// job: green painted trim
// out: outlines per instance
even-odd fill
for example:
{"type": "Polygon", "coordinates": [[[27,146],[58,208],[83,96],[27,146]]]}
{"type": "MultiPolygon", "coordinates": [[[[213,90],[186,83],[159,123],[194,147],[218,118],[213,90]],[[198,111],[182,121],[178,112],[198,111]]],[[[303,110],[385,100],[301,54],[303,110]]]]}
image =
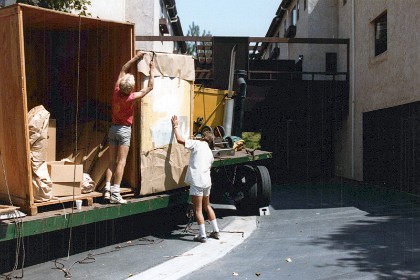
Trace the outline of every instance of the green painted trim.
{"type": "MultiPolygon", "coordinates": [[[[104,207],[94,207],[86,211],[70,213],[66,215],[62,214],[43,218],[29,217],[23,219],[23,236],[26,237],[39,234],[85,225],[92,223],[120,218],[132,215],[144,213],[177,205],[184,204],[190,201],[189,195],[188,191],[177,191],[172,193],[142,198],[138,201],[130,202],[124,205],[111,205],[104,207]]],[[[0,242],[15,239],[16,237],[16,225],[13,223],[0,223],[0,242]]]]}
{"type": "Polygon", "coordinates": [[[216,159],[213,163],[212,167],[221,167],[231,165],[244,163],[267,159],[272,158],[272,153],[270,152],[266,152],[266,153],[255,155],[253,158],[251,155],[242,157],[234,158],[228,158],[216,159]]]}

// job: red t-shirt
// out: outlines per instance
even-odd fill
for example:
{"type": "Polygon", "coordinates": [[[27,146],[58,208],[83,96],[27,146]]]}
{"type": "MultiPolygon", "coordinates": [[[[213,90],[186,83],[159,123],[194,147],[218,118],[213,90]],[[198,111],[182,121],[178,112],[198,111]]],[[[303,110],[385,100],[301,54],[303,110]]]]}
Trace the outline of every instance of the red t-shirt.
{"type": "Polygon", "coordinates": [[[112,123],[120,125],[131,126],[133,121],[134,103],[134,97],[133,92],[128,95],[126,95],[120,91],[119,86],[115,87],[112,99],[112,123]]]}

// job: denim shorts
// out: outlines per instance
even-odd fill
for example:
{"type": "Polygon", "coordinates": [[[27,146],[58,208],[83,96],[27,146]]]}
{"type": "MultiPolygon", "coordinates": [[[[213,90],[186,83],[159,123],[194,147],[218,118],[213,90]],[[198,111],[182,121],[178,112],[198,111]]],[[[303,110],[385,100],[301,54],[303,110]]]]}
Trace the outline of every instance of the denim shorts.
{"type": "Polygon", "coordinates": [[[116,146],[130,146],[131,132],[131,127],[129,126],[119,125],[113,124],[110,129],[108,135],[109,145],[116,146]]]}
{"type": "Polygon", "coordinates": [[[210,194],[211,186],[209,187],[203,188],[194,186],[190,186],[189,193],[192,196],[209,196],[210,194]]]}

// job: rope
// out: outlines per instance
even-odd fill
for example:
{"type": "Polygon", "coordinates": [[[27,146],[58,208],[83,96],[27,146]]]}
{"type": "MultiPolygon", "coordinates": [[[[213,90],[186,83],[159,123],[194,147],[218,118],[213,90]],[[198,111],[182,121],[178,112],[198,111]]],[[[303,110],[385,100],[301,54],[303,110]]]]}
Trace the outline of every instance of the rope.
{"type": "Polygon", "coordinates": [[[123,246],[119,245],[116,246],[111,250],[105,252],[94,254],[95,253],[90,253],[84,258],[80,260],[73,262],[67,269],[63,263],[57,260],[61,260],[57,258],[54,262],[55,268],[59,270],[64,273],[64,278],[68,279],[72,278],[71,270],[73,269],[74,265],[79,264],[90,264],[96,262],[96,258],[95,257],[108,254],[111,253],[120,251],[120,250],[128,247],[139,246],[159,244],[163,242],[165,240],[161,239],[157,239],[157,240],[145,238],[140,238],[138,243],[134,244],[130,243],[132,242],[126,242],[129,244],[123,246]]]}
{"type": "MultiPolygon", "coordinates": [[[[23,240],[23,222],[21,217],[19,211],[15,210],[14,212],[15,214],[13,218],[15,224],[16,234],[16,241],[15,258],[15,262],[12,271],[7,275],[5,275],[5,279],[19,278],[23,278],[24,272],[23,267],[24,269],[25,257],[25,248],[23,240]],[[22,253],[21,276],[11,276],[18,269],[19,263],[20,249],[22,246],[22,253]]],[[[10,191],[7,179],[5,166],[4,165],[3,159],[0,155],[1,166],[2,165],[3,174],[8,195],[10,206],[14,206],[11,198],[10,191]]]]}
{"type": "MultiPolygon", "coordinates": [[[[78,38],[78,42],[77,65],[77,75],[76,98],[76,103],[75,126],[75,154],[77,155],[78,149],[77,151],[78,143],[78,125],[79,103],[79,97],[80,75],[80,60],[81,38],[81,17],[79,14],[79,21],[78,38]]],[[[69,217],[67,226],[69,227],[69,234],[67,254],[67,260],[68,258],[69,260],[72,241],[72,232],[73,226],[71,222],[73,215],[70,215],[69,217]]],[[[75,201],[75,190],[73,187],[73,200],[71,213],[73,214],[74,213],[75,201]]],[[[76,164],[74,167],[73,177],[75,181],[76,171],[76,164]]]]}

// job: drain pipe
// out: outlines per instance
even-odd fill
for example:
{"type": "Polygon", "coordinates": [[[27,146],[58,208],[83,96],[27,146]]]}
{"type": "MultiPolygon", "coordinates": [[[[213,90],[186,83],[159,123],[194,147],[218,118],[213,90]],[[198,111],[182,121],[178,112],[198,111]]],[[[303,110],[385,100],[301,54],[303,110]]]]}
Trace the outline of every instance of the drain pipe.
{"type": "Polygon", "coordinates": [[[351,58],[352,56],[351,63],[352,63],[351,68],[351,124],[351,178],[355,180],[355,4],[356,0],[352,0],[352,20],[351,43],[351,58]]]}
{"type": "Polygon", "coordinates": [[[228,95],[225,100],[225,108],[224,113],[223,126],[225,130],[225,136],[231,136],[232,134],[233,111],[234,109],[234,99],[232,98],[233,94],[232,90],[233,86],[233,81],[235,64],[236,54],[236,49],[237,45],[235,44],[231,52],[230,66],[229,77],[228,91],[228,95]]]}
{"type": "Polygon", "coordinates": [[[234,131],[234,135],[241,137],[242,137],[242,130],[243,124],[244,110],[246,97],[246,93],[247,85],[245,80],[245,76],[247,72],[246,70],[237,70],[236,73],[238,76],[238,80],[237,80],[239,87],[238,93],[236,94],[235,99],[235,110],[234,131]]]}

